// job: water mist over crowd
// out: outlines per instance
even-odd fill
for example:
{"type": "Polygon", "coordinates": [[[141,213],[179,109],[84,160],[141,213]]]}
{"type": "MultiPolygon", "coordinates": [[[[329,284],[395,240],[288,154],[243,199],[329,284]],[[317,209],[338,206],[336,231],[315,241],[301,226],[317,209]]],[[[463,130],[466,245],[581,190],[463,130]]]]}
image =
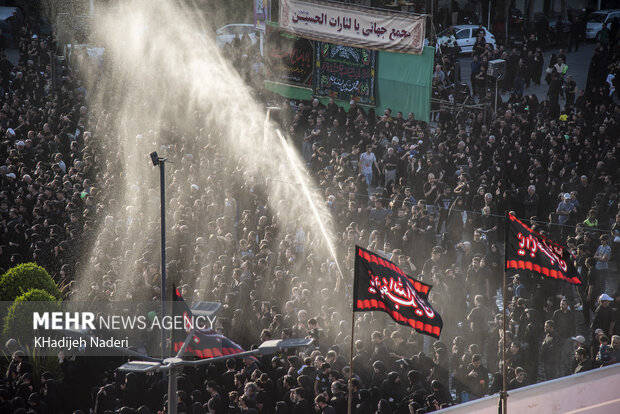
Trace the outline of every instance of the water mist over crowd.
{"type": "MultiPolygon", "coordinates": [[[[216,217],[199,217],[199,205],[209,212],[209,202],[226,200],[228,189],[239,188],[249,196],[259,189],[268,195],[268,208],[276,217],[279,237],[286,233],[295,233],[299,226],[305,230],[306,254],[314,253],[323,262],[335,258],[329,213],[304,168],[297,153],[277,136],[275,127],[266,118],[266,110],[253,99],[251,91],[217,47],[207,24],[199,19],[195,11],[171,1],[132,0],[107,11],[98,11],[95,38],[106,49],[102,74],[88,80],[91,106],[98,118],[93,133],[111,147],[106,159],[109,178],[120,182],[105,209],[105,217],[97,233],[90,263],[83,263],[77,297],[82,299],[88,294],[93,283],[101,283],[103,257],[112,256],[109,265],[122,280],[116,299],[133,298],[132,283],[141,275],[145,247],[155,244],[157,254],[146,258],[151,266],[159,261],[159,171],[151,164],[149,153],[154,151],[171,161],[166,164],[167,248],[174,256],[190,260],[194,254],[181,251],[184,244],[194,248],[195,240],[186,240],[183,236],[190,225],[193,233],[199,235],[207,246],[215,230],[211,224],[216,217]],[[117,252],[116,257],[109,252],[110,246],[117,252]]],[[[187,264],[181,260],[169,273],[169,279],[180,279],[191,286],[198,275],[184,271],[187,264]]],[[[206,259],[208,247],[199,254],[200,260],[206,259]]]]}

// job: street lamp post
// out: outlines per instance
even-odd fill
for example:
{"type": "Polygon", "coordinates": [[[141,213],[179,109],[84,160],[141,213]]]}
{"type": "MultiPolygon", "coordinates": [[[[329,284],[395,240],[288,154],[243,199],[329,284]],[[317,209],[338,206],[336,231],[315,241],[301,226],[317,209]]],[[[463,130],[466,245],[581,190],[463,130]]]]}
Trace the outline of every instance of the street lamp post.
{"type": "MultiPolygon", "coordinates": [[[[161,213],[160,211],[161,221],[161,317],[165,317],[166,282],[166,262],[165,247],[166,249],[165,240],[165,163],[167,159],[158,156],[157,152],[152,152],[150,155],[152,162],[154,166],[159,166],[160,172],[160,205],[161,213]]],[[[161,328],[161,359],[166,358],[166,345],[165,330],[161,328]]]]}
{"type": "Polygon", "coordinates": [[[165,359],[161,362],[133,361],[128,362],[120,366],[118,370],[122,372],[148,373],[151,372],[168,372],[168,414],[177,414],[177,371],[181,369],[185,366],[199,366],[232,359],[274,354],[280,351],[292,348],[305,347],[311,344],[312,340],[304,338],[295,338],[265,341],[256,349],[235,354],[226,355],[217,357],[192,361],[182,359],[181,357],[192,337],[194,333],[190,332],[186,339],[184,344],[175,357],[165,359]]]}

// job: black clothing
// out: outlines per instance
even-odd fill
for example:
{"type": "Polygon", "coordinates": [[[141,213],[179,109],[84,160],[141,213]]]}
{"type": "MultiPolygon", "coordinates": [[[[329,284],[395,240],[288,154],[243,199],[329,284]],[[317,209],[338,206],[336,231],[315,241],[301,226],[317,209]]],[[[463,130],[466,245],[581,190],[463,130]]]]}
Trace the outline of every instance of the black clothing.
{"type": "Polygon", "coordinates": [[[564,339],[575,336],[575,317],[574,313],[570,309],[565,312],[559,309],[554,312],[553,317],[555,324],[555,329],[559,336],[564,339]]]}
{"type": "Polygon", "coordinates": [[[585,360],[577,364],[577,366],[574,371],[575,374],[588,371],[592,369],[593,368],[592,363],[592,361],[588,358],[585,359],[585,360]]]}
{"type": "Polygon", "coordinates": [[[599,305],[595,312],[594,318],[592,322],[592,330],[602,329],[605,335],[609,335],[611,322],[615,321],[614,320],[614,314],[613,309],[609,306],[606,307],[602,305],[599,305]]]}
{"type": "Polygon", "coordinates": [[[292,410],[291,414],[312,414],[312,410],[309,401],[305,399],[295,403],[292,410]]]}
{"type": "Polygon", "coordinates": [[[543,341],[540,352],[540,360],[543,366],[545,373],[545,380],[556,379],[559,375],[561,348],[561,340],[557,332],[554,331],[547,334],[543,341]]]}
{"type": "Polygon", "coordinates": [[[527,385],[528,385],[525,381],[521,382],[517,381],[516,377],[515,379],[514,377],[508,384],[507,388],[509,389],[507,390],[511,390],[523,387],[527,385]]]}

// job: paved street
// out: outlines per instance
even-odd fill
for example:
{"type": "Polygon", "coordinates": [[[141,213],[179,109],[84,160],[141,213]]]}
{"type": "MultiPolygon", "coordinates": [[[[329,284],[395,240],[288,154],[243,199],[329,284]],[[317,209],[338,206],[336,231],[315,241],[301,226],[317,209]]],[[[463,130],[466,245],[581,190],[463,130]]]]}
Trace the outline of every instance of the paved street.
{"type": "MultiPolygon", "coordinates": [[[[579,88],[581,89],[585,88],[588,69],[595,45],[593,42],[581,44],[578,52],[566,53],[567,56],[568,74],[572,75],[579,88]]],[[[544,71],[548,66],[552,53],[557,53],[559,49],[550,49],[544,52],[544,58],[543,73],[540,85],[531,84],[530,87],[525,89],[525,94],[530,94],[535,93],[540,100],[544,100],[548,89],[548,85],[544,80],[545,73],[544,71]]],[[[462,55],[459,59],[461,63],[461,80],[471,86],[470,81],[470,65],[472,61],[471,55],[462,55]]],[[[504,101],[508,98],[509,94],[507,93],[501,95],[504,101]]]]}

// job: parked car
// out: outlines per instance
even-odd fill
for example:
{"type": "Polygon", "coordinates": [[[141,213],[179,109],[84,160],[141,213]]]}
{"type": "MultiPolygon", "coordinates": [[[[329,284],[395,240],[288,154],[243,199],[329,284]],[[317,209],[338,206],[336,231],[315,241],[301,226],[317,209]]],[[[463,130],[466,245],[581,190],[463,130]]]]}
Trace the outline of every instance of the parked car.
{"type": "Polygon", "coordinates": [[[258,36],[253,24],[228,24],[216,30],[216,43],[219,47],[223,47],[226,44],[232,43],[235,38],[241,38],[244,34],[249,36],[251,40],[253,45],[258,41],[259,36],[258,36]]]}
{"type": "Polygon", "coordinates": [[[596,40],[600,31],[602,28],[603,23],[607,23],[607,28],[609,29],[614,18],[620,19],[620,9],[609,9],[603,10],[596,11],[587,16],[586,31],[586,39],[592,40],[592,39],[596,40]]]}
{"type": "MultiPolygon", "coordinates": [[[[478,27],[477,25],[456,25],[444,30],[437,34],[438,42],[441,46],[445,46],[449,38],[448,37],[448,31],[453,29],[457,44],[460,48],[462,53],[472,53],[474,44],[475,44],[478,27]]],[[[485,36],[486,43],[492,44],[495,49],[496,43],[495,36],[488,31],[484,26],[485,36]]]]}

